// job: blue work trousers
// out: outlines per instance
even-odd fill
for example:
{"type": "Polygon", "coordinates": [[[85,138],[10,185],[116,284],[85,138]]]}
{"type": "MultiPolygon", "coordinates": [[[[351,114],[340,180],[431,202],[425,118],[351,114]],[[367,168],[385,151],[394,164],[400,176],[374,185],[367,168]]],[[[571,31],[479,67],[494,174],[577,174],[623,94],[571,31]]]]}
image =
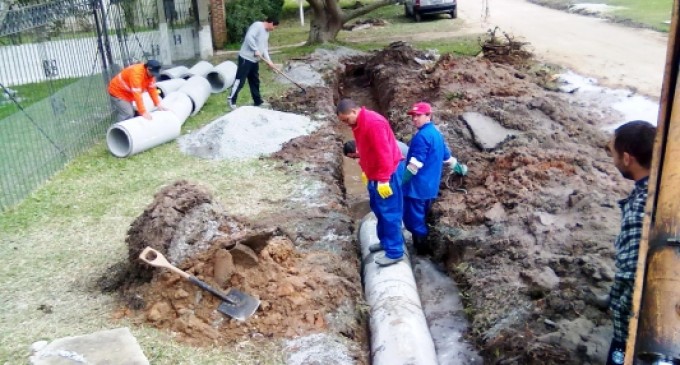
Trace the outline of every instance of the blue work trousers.
{"type": "Polygon", "coordinates": [[[377,219],[377,234],[385,253],[386,257],[393,259],[402,258],[404,251],[404,244],[401,226],[403,211],[403,199],[401,187],[401,169],[398,169],[391,177],[389,183],[393,193],[390,197],[384,199],[378,194],[376,181],[369,181],[367,188],[368,189],[370,206],[377,219]]]}
{"type": "Polygon", "coordinates": [[[434,199],[419,199],[408,197],[404,197],[404,210],[403,219],[406,229],[415,236],[426,237],[428,234],[428,228],[426,222],[426,218],[434,199]]]}

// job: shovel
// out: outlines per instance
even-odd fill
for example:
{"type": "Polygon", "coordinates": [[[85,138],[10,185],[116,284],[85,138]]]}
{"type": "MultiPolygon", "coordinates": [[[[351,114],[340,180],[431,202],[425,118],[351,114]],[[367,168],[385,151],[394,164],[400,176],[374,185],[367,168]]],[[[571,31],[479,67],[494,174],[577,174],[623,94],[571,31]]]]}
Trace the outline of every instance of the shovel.
{"type": "Polygon", "coordinates": [[[252,316],[260,304],[260,300],[236,289],[232,288],[225,294],[221,293],[204,282],[172,265],[167,260],[161,253],[150,247],[146,247],[141,253],[139,258],[146,263],[155,267],[166,268],[178,274],[188,281],[209,292],[223,301],[217,309],[220,312],[235,319],[243,321],[252,316]]]}
{"type": "MultiPolygon", "coordinates": [[[[306,95],[306,89],[299,84],[287,75],[275,67],[273,67],[268,63],[265,61],[270,68],[276,73],[282,76],[288,80],[301,89],[302,93],[306,95]]],[[[261,56],[260,58],[264,60],[261,56]]]]}

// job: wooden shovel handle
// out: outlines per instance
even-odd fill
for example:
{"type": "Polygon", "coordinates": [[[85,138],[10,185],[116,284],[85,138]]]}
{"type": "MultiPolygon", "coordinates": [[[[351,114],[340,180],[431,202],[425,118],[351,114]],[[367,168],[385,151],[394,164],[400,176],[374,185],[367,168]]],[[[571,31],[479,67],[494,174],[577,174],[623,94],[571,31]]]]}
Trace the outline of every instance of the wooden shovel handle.
{"type": "Polygon", "coordinates": [[[141,260],[152,266],[162,268],[166,268],[178,274],[187,280],[191,275],[170,264],[167,260],[161,253],[151,247],[147,247],[140,253],[139,257],[141,260]]]}
{"type": "Polygon", "coordinates": [[[304,91],[306,94],[306,90],[298,83],[282,71],[275,67],[273,67],[261,56],[258,57],[263,60],[274,72],[282,76],[304,91]]]}

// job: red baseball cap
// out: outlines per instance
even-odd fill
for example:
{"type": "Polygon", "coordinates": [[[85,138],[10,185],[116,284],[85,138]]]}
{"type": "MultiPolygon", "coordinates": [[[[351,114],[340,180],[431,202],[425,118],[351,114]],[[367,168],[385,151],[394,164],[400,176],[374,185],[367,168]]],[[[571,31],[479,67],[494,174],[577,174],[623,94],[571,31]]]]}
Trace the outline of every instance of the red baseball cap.
{"type": "Polygon", "coordinates": [[[408,115],[418,115],[431,114],[431,107],[429,103],[423,102],[419,102],[415,104],[414,104],[410,110],[409,109],[408,115]]]}

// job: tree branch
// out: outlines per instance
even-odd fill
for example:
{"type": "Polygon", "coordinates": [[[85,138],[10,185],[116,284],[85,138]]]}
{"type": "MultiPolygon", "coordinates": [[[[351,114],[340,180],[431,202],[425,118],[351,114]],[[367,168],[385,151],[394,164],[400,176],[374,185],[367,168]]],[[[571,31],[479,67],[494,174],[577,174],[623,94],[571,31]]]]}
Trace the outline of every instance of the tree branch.
{"type": "Polygon", "coordinates": [[[345,12],[342,17],[342,23],[344,24],[350,20],[366,14],[374,10],[387,5],[392,4],[397,2],[397,0],[384,0],[375,2],[357,9],[353,10],[354,11],[345,12]]]}

